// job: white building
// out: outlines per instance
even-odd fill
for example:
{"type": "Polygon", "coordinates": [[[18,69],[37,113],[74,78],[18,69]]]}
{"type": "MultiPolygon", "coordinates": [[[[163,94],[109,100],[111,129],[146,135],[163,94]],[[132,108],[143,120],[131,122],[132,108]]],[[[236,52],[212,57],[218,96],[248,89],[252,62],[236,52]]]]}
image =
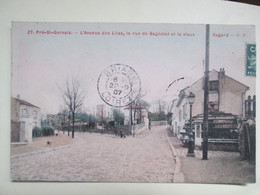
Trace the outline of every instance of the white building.
{"type": "Polygon", "coordinates": [[[123,110],[124,110],[124,124],[129,126],[130,122],[132,116],[132,123],[135,124],[143,124],[143,122],[148,129],[149,118],[148,120],[148,113],[147,109],[143,106],[139,105],[128,105],[130,106],[126,106],[123,110]]]}
{"type": "MultiPolygon", "coordinates": [[[[244,104],[247,90],[249,90],[249,87],[241,83],[226,75],[224,69],[220,69],[220,71],[212,70],[209,74],[209,113],[213,116],[214,114],[220,116],[222,112],[226,117],[225,120],[232,115],[242,117],[244,116],[244,104]]],[[[181,90],[177,99],[173,101],[172,120],[172,128],[174,133],[178,138],[182,138],[182,133],[185,132],[185,124],[189,123],[190,117],[190,106],[187,97],[191,92],[195,95],[195,99],[192,108],[192,117],[200,115],[203,115],[204,109],[204,78],[202,78],[193,84],[181,90]]],[[[192,124],[196,123],[195,128],[195,137],[197,137],[197,145],[201,145],[202,137],[201,135],[202,131],[202,124],[201,117],[197,117],[198,120],[192,124]]],[[[231,130],[228,127],[227,130],[231,130]]]]}
{"type": "Polygon", "coordinates": [[[110,106],[103,104],[98,104],[100,105],[96,105],[96,116],[99,121],[108,121],[113,120],[113,108],[110,106]]]}
{"type": "Polygon", "coordinates": [[[12,110],[11,115],[11,122],[12,126],[11,131],[11,141],[14,142],[26,142],[30,143],[32,140],[32,131],[34,127],[40,127],[41,125],[41,112],[40,108],[26,101],[22,100],[18,98],[12,98],[11,103],[12,110]]]}

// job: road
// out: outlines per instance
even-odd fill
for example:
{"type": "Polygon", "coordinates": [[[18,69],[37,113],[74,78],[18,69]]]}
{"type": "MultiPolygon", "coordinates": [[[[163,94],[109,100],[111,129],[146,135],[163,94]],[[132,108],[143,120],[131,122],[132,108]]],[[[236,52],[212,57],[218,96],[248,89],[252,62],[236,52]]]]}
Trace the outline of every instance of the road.
{"type": "Polygon", "coordinates": [[[141,134],[134,137],[119,138],[113,135],[89,133],[76,133],[75,138],[77,141],[72,144],[68,145],[48,151],[39,151],[31,154],[19,155],[13,155],[11,158],[11,179],[15,181],[74,181],[97,182],[157,182],[166,183],[173,182],[174,169],[175,167],[173,154],[166,135],[166,130],[167,126],[159,126],[151,128],[152,130],[146,130],[141,134]]]}

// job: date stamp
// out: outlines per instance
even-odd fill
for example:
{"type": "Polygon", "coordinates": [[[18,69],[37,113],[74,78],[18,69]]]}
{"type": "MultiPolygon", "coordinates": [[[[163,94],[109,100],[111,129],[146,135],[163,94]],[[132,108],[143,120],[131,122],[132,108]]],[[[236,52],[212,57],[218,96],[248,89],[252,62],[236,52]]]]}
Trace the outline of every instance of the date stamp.
{"type": "Polygon", "coordinates": [[[139,77],[135,70],[131,67],[127,65],[121,64],[113,64],[106,68],[100,75],[97,82],[97,89],[102,100],[107,104],[111,106],[119,107],[123,107],[128,105],[132,103],[138,96],[140,92],[141,88],[141,82],[139,77]]]}

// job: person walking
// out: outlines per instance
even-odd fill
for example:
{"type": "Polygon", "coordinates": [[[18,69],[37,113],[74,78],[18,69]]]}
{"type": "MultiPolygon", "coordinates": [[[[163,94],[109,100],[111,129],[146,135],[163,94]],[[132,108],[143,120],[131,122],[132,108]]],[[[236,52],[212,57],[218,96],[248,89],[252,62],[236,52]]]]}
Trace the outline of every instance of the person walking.
{"type": "Polygon", "coordinates": [[[120,137],[123,138],[124,136],[123,130],[121,128],[120,133],[120,137]]]}

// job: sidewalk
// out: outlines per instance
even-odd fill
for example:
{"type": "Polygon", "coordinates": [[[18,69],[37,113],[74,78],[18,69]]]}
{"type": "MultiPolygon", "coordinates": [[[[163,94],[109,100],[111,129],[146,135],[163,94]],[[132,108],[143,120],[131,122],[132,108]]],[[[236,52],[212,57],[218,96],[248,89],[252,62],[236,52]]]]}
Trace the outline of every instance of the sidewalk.
{"type": "Polygon", "coordinates": [[[180,160],[181,171],[184,177],[184,183],[213,183],[218,184],[225,183],[236,184],[255,183],[255,167],[254,163],[250,163],[247,161],[239,161],[239,152],[212,151],[208,151],[208,160],[202,160],[202,150],[195,150],[196,157],[186,157],[187,152],[188,148],[182,147],[181,142],[177,138],[172,136],[172,134],[168,132],[169,138],[172,144],[175,149],[180,160]]]}
{"type": "MultiPolygon", "coordinates": [[[[78,133],[79,132],[75,133],[75,137],[73,140],[71,137],[71,133],[69,137],[66,131],[64,135],[62,132],[59,132],[58,136],[50,136],[33,138],[32,142],[26,145],[15,145],[11,146],[11,156],[19,155],[38,152],[51,150],[56,149],[62,147],[68,146],[77,142],[78,140],[78,133]],[[51,144],[47,144],[48,140],[51,144]]],[[[150,134],[152,132],[147,129],[143,131],[139,134],[135,135],[135,138],[142,138],[150,134]]],[[[112,137],[120,138],[119,136],[115,136],[112,134],[105,134],[97,133],[97,135],[112,137]]],[[[128,137],[133,137],[133,135],[128,135],[130,136],[125,136],[128,137]]],[[[92,132],[93,135],[96,132],[92,132]]]]}
{"type": "Polygon", "coordinates": [[[35,152],[46,150],[49,150],[64,146],[69,145],[75,143],[75,142],[77,138],[72,139],[70,134],[70,136],[69,136],[65,133],[64,135],[61,131],[58,135],[59,136],[50,136],[33,138],[33,142],[26,145],[14,146],[11,147],[11,156],[14,155],[18,155],[35,152]],[[49,140],[50,144],[46,144],[49,140]]]}

